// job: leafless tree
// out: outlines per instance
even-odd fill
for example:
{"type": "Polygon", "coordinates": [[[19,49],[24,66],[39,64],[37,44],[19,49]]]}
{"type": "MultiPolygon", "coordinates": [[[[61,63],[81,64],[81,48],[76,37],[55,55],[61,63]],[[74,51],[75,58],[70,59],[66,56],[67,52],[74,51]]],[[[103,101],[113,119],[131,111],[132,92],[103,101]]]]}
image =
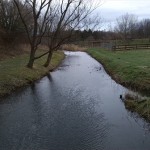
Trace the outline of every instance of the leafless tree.
{"type": "MultiPolygon", "coordinates": [[[[17,41],[22,33],[23,33],[24,29],[22,22],[20,18],[16,7],[13,2],[13,0],[1,0],[0,3],[0,32],[1,44],[3,44],[7,46],[7,47],[11,46],[10,47],[14,45],[12,44],[16,44],[20,42],[16,42],[16,39],[17,41]]],[[[12,50],[14,48],[13,46],[12,50]]]]}
{"type": "Polygon", "coordinates": [[[32,68],[35,60],[35,54],[37,50],[38,46],[41,42],[42,37],[43,37],[47,27],[48,21],[48,16],[49,10],[51,3],[52,0],[26,0],[22,1],[18,0],[14,0],[14,2],[18,10],[20,16],[25,28],[27,34],[31,49],[30,54],[29,63],[28,61],[27,67],[32,68]],[[33,24],[28,25],[27,21],[30,14],[31,18],[30,19],[32,23],[33,24]],[[28,12],[26,13],[24,13],[23,9],[27,9],[28,7],[28,12]],[[43,18],[41,20],[41,16],[42,14],[43,18]],[[22,5],[19,4],[22,3],[22,5]]]}
{"type": "Polygon", "coordinates": [[[48,56],[45,64],[43,65],[47,67],[49,64],[54,50],[57,50],[60,46],[62,44],[70,37],[73,31],[77,28],[82,28],[83,24],[83,20],[91,14],[99,5],[95,3],[88,0],[35,0],[25,0],[21,3],[23,3],[23,7],[19,7],[21,6],[18,4],[22,2],[19,0],[14,0],[15,5],[16,4],[18,11],[26,30],[30,44],[31,48],[30,58],[27,66],[31,68],[33,67],[33,64],[36,59],[43,57],[43,56],[48,54],[48,56]],[[39,56],[35,56],[35,54],[39,44],[40,44],[43,37],[48,37],[48,44],[49,50],[41,55],[39,56]],[[32,23],[33,21],[32,27],[27,25],[26,21],[26,17],[30,14],[32,14],[32,23]],[[23,8],[28,8],[29,10],[28,15],[26,14],[22,13],[23,8]]]}
{"type": "Polygon", "coordinates": [[[91,14],[96,8],[99,4],[96,5],[93,1],[93,6],[90,1],[84,0],[62,0],[51,4],[52,7],[50,8],[49,17],[49,25],[47,29],[48,43],[49,51],[45,53],[40,56],[36,57],[36,59],[48,54],[47,59],[44,65],[46,67],[48,66],[50,62],[52,57],[53,51],[57,50],[64,42],[70,38],[74,30],[80,28],[81,30],[84,26],[85,28],[85,21],[91,14]],[[89,6],[88,4],[89,2],[89,6]]]}
{"type": "Polygon", "coordinates": [[[90,28],[91,31],[100,30],[103,25],[104,21],[104,20],[101,15],[94,13],[96,14],[92,14],[85,18],[83,22],[83,29],[85,30],[89,30],[90,28]]]}
{"type": "Polygon", "coordinates": [[[115,28],[115,29],[119,34],[120,32],[120,34],[124,40],[127,40],[128,36],[131,37],[134,31],[137,21],[138,20],[136,15],[130,14],[127,13],[127,14],[120,16],[122,17],[117,18],[117,24],[115,28]]]}
{"type": "Polygon", "coordinates": [[[150,40],[150,19],[145,19],[141,21],[137,24],[139,32],[142,33],[142,37],[145,38],[149,38],[149,42],[150,40]]]}

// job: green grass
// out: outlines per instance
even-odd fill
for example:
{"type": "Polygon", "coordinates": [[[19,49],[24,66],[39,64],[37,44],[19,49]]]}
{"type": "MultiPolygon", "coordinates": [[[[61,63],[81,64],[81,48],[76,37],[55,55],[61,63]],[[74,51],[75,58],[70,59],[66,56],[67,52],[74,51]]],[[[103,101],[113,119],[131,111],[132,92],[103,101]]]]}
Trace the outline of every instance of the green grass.
{"type": "Polygon", "coordinates": [[[63,61],[64,56],[63,52],[57,51],[58,52],[54,52],[51,63],[50,67],[46,68],[42,66],[44,63],[46,59],[46,57],[42,57],[42,58],[35,61],[35,64],[33,69],[30,69],[26,67],[26,65],[28,61],[28,55],[17,56],[13,58],[5,59],[7,60],[0,61],[0,96],[4,96],[4,95],[8,94],[17,88],[28,84],[38,79],[39,79],[51,70],[52,70],[58,66],[60,63],[62,59],[63,61]]]}
{"type": "MultiPolygon", "coordinates": [[[[87,51],[90,55],[103,64],[108,73],[118,82],[128,87],[130,87],[135,90],[141,91],[147,94],[148,95],[150,95],[150,50],[146,50],[128,51],[123,51],[113,52],[96,48],[92,48],[94,49],[90,49],[87,51]]],[[[146,120],[150,121],[150,98],[140,101],[142,100],[131,99],[129,98],[125,100],[125,105],[127,109],[133,112],[137,112],[140,116],[144,117],[146,120]]]]}
{"type": "Polygon", "coordinates": [[[119,45],[123,44],[121,45],[127,45],[125,44],[129,45],[140,44],[150,44],[150,43],[149,39],[135,39],[126,41],[122,40],[117,40],[113,42],[119,45]]]}
{"type": "Polygon", "coordinates": [[[122,84],[133,89],[144,92],[150,94],[150,50],[141,50],[129,51],[125,51],[113,52],[96,48],[92,48],[94,49],[89,49],[87,52],[93,57],[103,64],[108,73],[117,81],[122,84]]]}

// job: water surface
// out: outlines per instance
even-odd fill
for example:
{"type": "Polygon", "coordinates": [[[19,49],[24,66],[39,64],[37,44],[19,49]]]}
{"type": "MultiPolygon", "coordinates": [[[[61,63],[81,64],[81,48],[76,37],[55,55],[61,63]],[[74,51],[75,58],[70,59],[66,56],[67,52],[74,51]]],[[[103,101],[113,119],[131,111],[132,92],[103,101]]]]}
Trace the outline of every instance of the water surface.
{"type": "Polygon", "coordinates": [[[125,93],[127,89],[118,84],[114,81],[111,78],[105,71],[102,66],[102,65],[85,53],[81,52],[66,52],[66,58],[62,64],[58,69],[47,76],[36,82],[31,86],[19,90],[8,97],[3,99],[0,103],[0,150],[102,150],[100,149],[109,150],[150,150],[150,131],[149,124],[142,119],[131,113],[126,110],[123,103],[119,98],[120,95],[125,93]]]}

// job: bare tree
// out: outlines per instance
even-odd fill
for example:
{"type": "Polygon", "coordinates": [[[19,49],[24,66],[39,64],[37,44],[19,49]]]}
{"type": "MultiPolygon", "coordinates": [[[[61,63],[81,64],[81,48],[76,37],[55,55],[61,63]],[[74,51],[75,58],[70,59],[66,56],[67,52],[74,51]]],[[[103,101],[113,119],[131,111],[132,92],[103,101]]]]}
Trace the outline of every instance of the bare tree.
{"type": "Polygon", "coordinates": [[[91,3],[90,1],[86,0],[39,0],[41,1],[35,0],[25,0],[21,3],[23,3],[22,7],[18,4],[22,2],[19,0],[14,0],[15,5],[16,4],[18,11],[26,30],[30,44],[31,48],[30,58],[27,66],[31,68],[33,67],[33,64],[36,59],[43,57],[43,56],[48,54],[48,56],[46,62],[43,66],[48,66],[49,64],[54,50],[57,50],[60,46],[62,44],[70,37],[73,31],[77,28],[82,28],[83,24],[83,20],[93,12],[99,5],[93,2],[91,3]],[[40,44],[43,37],[48,37],[48,44],[49,50],[41,55],[35,57],[35,54],[39,44],[40,44]],[[32,14],[32,22],[33,22],[32,26],[28,26],[26,22],[26,17],[30,14],[32,14]],[[22,12],[22,11],[25,7],[29,9],[28,15],[23,13],[22,12]]]}
{"type": "Polygon", "coordinates": [[[150,40],[150,19],[146,19],[142,20],[139,24],[139,29],[140,27],[143,33],[143,37],[145,38],[149,38],[150,40]]]}
{"type": "Polygon", "coordinates": [[[59,1],[51,3],[51,6],[49,14],[49,25],[47,29],[48,43],[49,51],[35,58],[37,59],[47,54],[48,54],[47,59],[44,65],[46,67],[48,66],[50,62],[52,57],[53,51],[57,50],[64,42],[70,38],[74,30],[77,29],[85,27],[85,19],[100,5],[98,4],[96,5],[95,3],[91,4],[92,3],[86,0],[63,0],[59,1]],[[89,6],[88,4],[89,2],[89,6]]]}
{"type": "Polygon", "coordinates": [[[83,21],[83,27],[85,31],[86,29],[86,31],[90,29],[92,31],[96,30],[100,30],[103,25],[104,21],[104,19],[98,14],[90,14],[92,15],[88,15],[83,21]]]}
{"type": "Polygon", "coordinates": [[[1,0],[0,3],[0,29],[1,29],[0,33],[0,37],[3,42],[4,45],[5,43],[7,47],[11,46],[15,43],[16,45],[16,39],[17,39],[21,36],[18,36],[24,32],[24,28],[22,22],[20,18],[16,7],[13,2],[13,0],[1,0]]]}
{"type": "Polygon", "coordinates": [[[132,14],[128,14],[127,12],[127,14],[120,16],[122,17],[117,18],[117,24],[115,28],[115,29],[119,34],[120,32],[120,34],[124,40],[127,40],[128,37],[132,37],[133,31],[134,33],[135,26],[137,22],[137,16],[132,14]]]}
{"type": "Polygon", "coordinates": [[[42,37],[43,37],[47,27],[48,21],[48,16],[49,10],[51,3],[52,0],[26,0],[22,1],[18,0],[13,0],[18,10],[20,16],[25,28],[27,34],[31,49],[30,54],[29,63],[28,61],[27,67],[32,68],[35,60],[35,54],[37,50],[38,46],[41,42],[42,37]],[[31,18],[32,25],[28,25],[27,20],[27,19],[30,14],[31,18]],[[28,12],[26,13],[24,13],[23,9],[27,9],[28,7],[28,12]],[[43,18],[41,20],[41,16],[42,14],[43,18]],[[22,3],[21,5],[19,4],[22,3]]]}

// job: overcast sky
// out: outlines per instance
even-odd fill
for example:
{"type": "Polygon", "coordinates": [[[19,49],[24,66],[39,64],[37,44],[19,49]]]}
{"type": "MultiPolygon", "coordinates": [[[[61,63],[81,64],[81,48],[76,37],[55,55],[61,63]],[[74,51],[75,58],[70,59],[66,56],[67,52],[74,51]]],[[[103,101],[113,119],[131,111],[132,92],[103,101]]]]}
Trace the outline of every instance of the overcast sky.
{"type": "MultiPolygon", "coordinates": [[[[138,20],[140,20],[146,18],[150,18],[150,0],[103,0],[102,4],[99,9],[100,10],[96,10],[101,13],[102,18],[104,18],[107,23],[106,24],[103,28],[108,28],[108,24],[111,23],[113,25],[115,22],[117,17],[118,17],[127,13],[132,14],[134,14],[138,16],[138,20]]],[[[101,0],[96,0],[99,1],[101,0]]]]}

